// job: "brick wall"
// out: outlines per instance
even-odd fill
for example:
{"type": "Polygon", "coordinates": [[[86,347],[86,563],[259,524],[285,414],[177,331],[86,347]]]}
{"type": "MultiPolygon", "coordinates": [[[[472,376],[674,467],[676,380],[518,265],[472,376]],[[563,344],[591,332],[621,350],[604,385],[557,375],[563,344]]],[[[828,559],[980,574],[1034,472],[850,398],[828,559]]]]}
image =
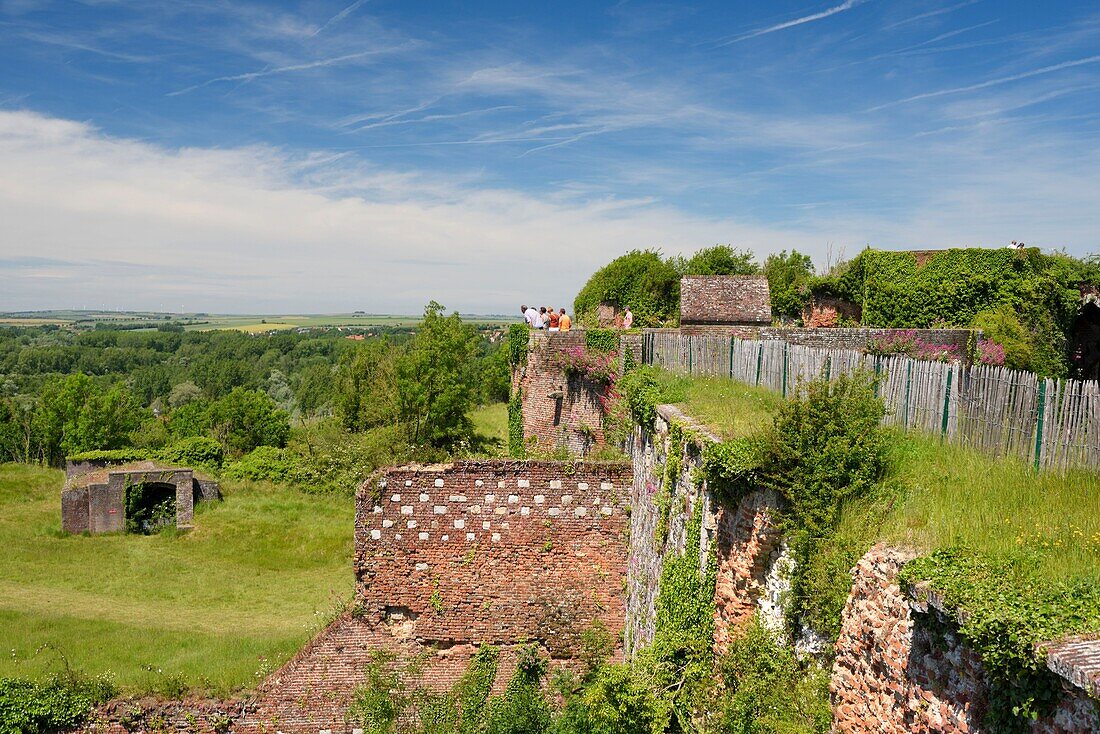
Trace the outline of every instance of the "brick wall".
{"type": "Polygon", "coordinates": [[[462,674],[481,643],[493,643],[502,647],[495,688],[500,691],[514,672],[516,651],[521,643],[536,642],[552,660],[552,666],[573,666],[579,635],[598,619],[618,638],[626,619],[623,592],[626,574],[631,466],[626,463],[590,463],[478,461],[446,465],[392,469],[377,474],[360,488],[356,496],[355,547],[356,592],[353,613],[338,619],[260,687],[256,711],[237,724],[235,732],[350,732],[353,727],[344,722],[344,710],[374,649],[387,648],[407,659],[424,654],[427,660],[421,684],[442,691],[450,688],[462,674]]]}
{"type": "Polygon", "coordinates": [[[863,350],[871,340],[884,338],[906,332],[914,333],[919,340],[938,345],[948,345],[957,347],[965,354],[974,331],[967,329],[915,329],[841,328],[789,329],[765,328],[760,330],[760,339],[785,341],[792,344],[821,348],[863,350]]]}
{"type": "Polygon", "coordinates": [[[513,391],[521,391],[523,403],[524,438],[536,437],[538,444],[546,448],[565,446],[573,453],[583,455],[593,448],[604,444],[603,415],[598,398],[602,387],[586,379],[568,376],[554,364],[555,355],[566,349],[585,347],[585,334],[582,329],[568,332],[532,332],[526,365],[513,374],[513,391]]]}
{"type": "MultiPolygon", "coordinates": [[[[835,731],[851,734],[911,734],[922,732],[957,734],[985,731],[981,724],[989,694],[979,655],[963,643],[942,618],[936,628],[947,629],[940,640],[920,619],[926,614],[941,614],[926,604],[914,604],[896,582],[901,565],[912,557],[912,553],[879,545],[866,554],[852,571],[854,586],[844,610],[832,673],[831,688],[835,731]]],[[[1036,734],[1082,734],[1100,729],[1096,706],[1085,691],[1066,683],[1063,696],[1051,715],[1033,723],[1030,730],[1036,734]]]]}

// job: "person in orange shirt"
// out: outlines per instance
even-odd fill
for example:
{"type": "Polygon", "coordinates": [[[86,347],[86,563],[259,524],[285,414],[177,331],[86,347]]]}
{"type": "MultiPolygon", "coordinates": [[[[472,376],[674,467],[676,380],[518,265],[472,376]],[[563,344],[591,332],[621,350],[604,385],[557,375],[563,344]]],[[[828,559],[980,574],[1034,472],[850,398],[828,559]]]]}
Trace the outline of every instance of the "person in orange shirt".
{"type": "Polygon", "coordinates": [[[559,314],[551,307],[548,311],[548,330],[555,332],[559,331],[559,314]]]}
{"type": "Polygon", "coordinates": [[[560,331],[565,332],[569,331],[571,327],[571,319],[567,314],[565,308],[560,308],[559,325],[560,331]]]}

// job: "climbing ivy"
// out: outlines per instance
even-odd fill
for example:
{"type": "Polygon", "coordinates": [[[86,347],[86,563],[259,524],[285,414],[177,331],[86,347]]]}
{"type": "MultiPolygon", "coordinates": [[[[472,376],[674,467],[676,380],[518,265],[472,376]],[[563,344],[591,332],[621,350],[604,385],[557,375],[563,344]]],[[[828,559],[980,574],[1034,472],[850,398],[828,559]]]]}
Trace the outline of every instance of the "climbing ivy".
{"type": "Polygon", "coordinates": [[[617,331],[612,329],[597,328],[585,330],[585,345],[589,349],[606,353],[618,351],[619,345],[619,335],[617,331]]]}
{"type": "Polygon", "coordinates": [[[513,370],[526,364],[529,350],[530,327],[525,323],[519,323],[510,325],[507,336],[507,346],[510,364],[513,370]]]}
{"type": "Polygon", "coordinates": [[[508,403],[508,440],[509,456],[521,459],[526,457],[526,444],[524,438],[524,426],[522,397],[519,390],[515,390],[508,403]]]}
{"type": "Polygon", "coordinates": [[[669,529],[671,506],[673,497],[683,469],[684,436],[681,424],[673,423],[669,428],[664,476],[655,499],[657,514],[657,520],[654,533],[657,546],[662,548],[667,540],[669,529]]]}
{"type": "Polygon", "coordinates": [[[492,645],[482,645],[473,656],[467,669],[451,691],[458,711],[459,723],[457,730],[460,734],[480,734],[484,727],[486,711],[485,704],[489,696],[498,669],[499,649],[492,645]]]}
{"type": "Polygon", "coordinates": [[[1046,668],[1037,644],[1096,628],[1100,615],[1100,589],[1088,581],[1049,579],[1032,572],[1038,561],[1024,550],[996,559],[981,556],[968,549],[959,547],[940,550],[907,563],[899,576],[903,586],[926,582],[942,595],[946,606],[966,612],[958,634],[980,654],[983,667],[989,679],[989,705],[984,722],[989,730],[1009,734],[1030,731],[1030,720],[1047,713],[1062,694],[1060,678],[1046,668]],[[1018,593],[1021,587],[1030,588],[1027,594],[1018,593]]]}

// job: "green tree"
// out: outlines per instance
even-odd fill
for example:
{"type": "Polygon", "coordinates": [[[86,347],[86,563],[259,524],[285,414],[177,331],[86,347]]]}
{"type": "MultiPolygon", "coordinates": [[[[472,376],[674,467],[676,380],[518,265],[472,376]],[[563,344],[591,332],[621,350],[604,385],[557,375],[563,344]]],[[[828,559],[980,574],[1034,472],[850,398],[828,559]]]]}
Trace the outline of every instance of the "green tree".
{"type": "Polygon", "coordinates": [[[396,367],[397,350],[386,338],[366,342],[344,361],[339,371],[335,400],[337,412],[344,427],[350,431],[364,431],[379,426],[391,424],[398,419],[396,367]]]}
{"type": "Polygon", "coordinates": [[[603,301],[622,308],[631,307],[635,326],[655,326],[674,322],[678,316],[680,291],[680,275],[672,263],[663,259],[657,250],[634,250],[616,259],[593,274],[575,298],[574,307],[579,321],[588,322],[594,320],[597,308],[603,301]]]}
{"type": "Polygon", "coordinates": [[[810,298],[810,280],[814,273],[812,261],[809,256],[801,254],[793,250],[789,254],[785,250],[780,253],[768,255],[762,271],[768,280],[773,315],[781,319],[799,320],[810,298]]]}
{"type": "Polygon", "coordinates": [[[717,245],[697,251],[691,258],[676,257],[671,262],[680,275],[758,275],[761,269],[752,252],[747,250],[736,250],[729,245],[717,245]]]}
{"type": "Polygon", "coordinates": [[[478,365],[479,340],[475,328],[463,323],[457,312],[445,317],[443,305],[433,301],[425,308],[424,317],[408,350],[397,361],[397,391],[400,417],[408,427],[410,441],[416,445],[425,444],[446,449],[472,437],[473,429],[467,413],[474,403],[480,384],[478,365]]]}
{"type": "Polygon", "coordinates": [[[145,414],[135,398],[121,384],[105,389],[99,388],[89,376],[78,373],[47,382],[42,388],[36,422],[43,455],[47,462],[53,465],[60,465],[68,454],[92,450],[121,448],[131,444],[130,434],[140,426],[145,414]]]}
{"type": "Polygon", "coordinates": [[[335,380],[332,368],[328,363],[316,363],[304,368],[299,377],[295,391],[295,396],[299,408],[303,417],[309,419],[326,413],[331,409],[334,397],[335,380]]]}
{"type": "Polygon", "coordinates": [[[172,387],[168,397],[168,404],[173,408],[177,408],[188,403],[198,400],[202,397],[202,392],[200,388],[191,381],[184,381],[172,387]]]}
{"type": "Polygon", "coordinates": [[[239,455],[246,453],[259,446],[285,447],[290,433],[289,415],[279,408],[271,397],[262,392],[238,387],[233,389],[229,394],[211,404],[208,413],[210,425],[215,438],[222,442],[230,454],[239,455]]]}
{"type": "Polygon", "coordinates": [[[1005,366],[1014,369],[1031,369],[1035,350],[1032,344],[1032,335],[1021,322],[1017,314],[1009,306],[1003,306],[978,313],[970,324],[975,328],[982,330],[985,338],[1001,345],[1005,351],[1005,366]]]}

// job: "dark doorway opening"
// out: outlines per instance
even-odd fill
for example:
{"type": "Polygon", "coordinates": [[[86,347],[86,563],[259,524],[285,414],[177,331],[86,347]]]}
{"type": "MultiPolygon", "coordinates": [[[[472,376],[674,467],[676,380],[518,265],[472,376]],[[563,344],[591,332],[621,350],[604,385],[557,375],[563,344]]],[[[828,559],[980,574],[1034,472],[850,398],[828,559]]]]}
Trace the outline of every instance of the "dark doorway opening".
{"type": "Polygon", "coordinates": [[[1100,305],[1091,302],[1084,305],[1074,324],[1074,350],[1073,357],[1075,370],[1079,378],[1095,380],[1100,379],[1100,305]]]}
{"type": "Polygon", "coordinates": [[[152,534],[164,528],[176,525],[176,488],[173,484],[158,482],[147,482],[127,486],[125,495],[126,523],[127,533],[152,534]]]}

